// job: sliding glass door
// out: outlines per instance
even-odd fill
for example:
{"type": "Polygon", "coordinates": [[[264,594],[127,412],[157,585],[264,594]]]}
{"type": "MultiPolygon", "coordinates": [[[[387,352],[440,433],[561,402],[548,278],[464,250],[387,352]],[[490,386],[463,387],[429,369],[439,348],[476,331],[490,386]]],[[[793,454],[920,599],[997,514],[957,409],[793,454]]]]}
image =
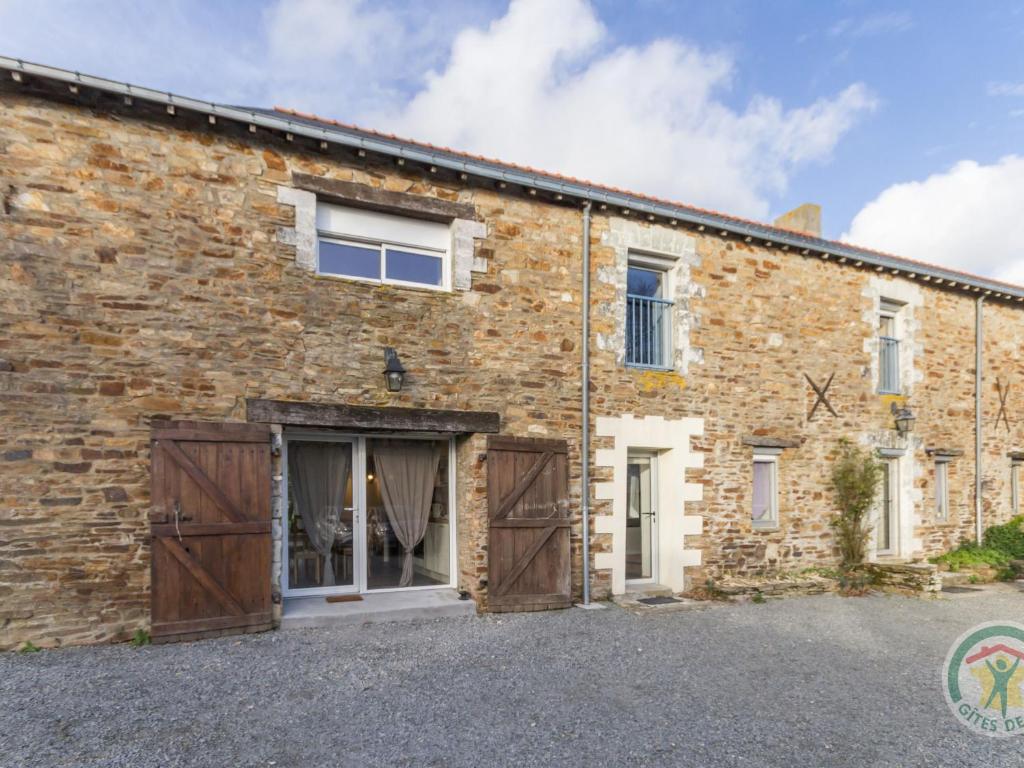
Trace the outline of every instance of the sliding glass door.
{"type": "Polygon", "coordinates": [[[310,594],[355,591],[358,586],[356,574],[358,564],[357,529],[359,522],[360,485],[353,482],[353,471],[356,461],[355,441],[349,440],[312,441],[299,440],[289,442],[287,454],[287,477],[288,497],[286,526],[287,562],[286,582],[289,590],[303,590],[310,594]]]}
{"type": "Polygon", "coordinates": [[[282,578],[285,595],[292,596],[451,586],[454,569],[454,521],[452,512],[453,448],[451,440],[423,437],[362,437],[296,433],[286,437],[287,495],[287,519],[285,527],[286,564],[282,578]]]}

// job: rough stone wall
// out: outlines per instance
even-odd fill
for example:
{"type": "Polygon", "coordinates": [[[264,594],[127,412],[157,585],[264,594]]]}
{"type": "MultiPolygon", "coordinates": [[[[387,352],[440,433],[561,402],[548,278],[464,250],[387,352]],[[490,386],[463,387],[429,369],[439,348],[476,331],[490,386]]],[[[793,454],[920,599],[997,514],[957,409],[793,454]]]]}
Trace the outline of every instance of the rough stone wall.
{"type": "MultiPolygon", "coordinates": [[[[688,306],[688,344],[703,354],[685,372],[656,373],[627,369],[605,349],[594,350],[594,417],[625,414],[704,418],[704,436],[693,441],[704,454],[704,467],[686,477],[704,484],[703,501],[687,503],[686,513],[703,515],[703,534],[694,545],[702,550],[702,567],[690,569],[691,584],[709,577],[759,575],[837,562],[827,518],[833,513],[830,474],[842,437],[872,449],[905,449],[901,469],[903,559],[934,555],[973,535],[974,441],[974,296],[935,289],[924,283],[715,235],[697,234],[696,259],[678,290],[688,306]],[[753,451],[746,437],[770,437],[792,442],[779,456],[779,527],[773,530],[753,530],[750,520],[753,451]],[[900,316],[902,396],[877,394],[877,311],[880,296],[907,302],[900,316]],[[963,450],[950,466],[950,514],[947,523],[935,520],[934,461],[926,448],[963,450]],[[915,430],[907,439],[896,434],[890,409],[893,402],[909,405],[918,418],[915,430]],[[812,421],[807,418],[816,398],[804,374],[821,386],[835,373],[828,396],[839,417],[820,406],[812,421]]],[[[1021,449],[1020,414],[1024,388],[1019,350],[1024,332],[1024,314],[1020,308],[991,304],[985,309],[985,526],[1010,516],[1009,451],[1021,449]],[[995,378],[1012,382],[1007,402],[1010,429],[994,423],[998,407],[995,378]]],[[[595,225],[594,267],[598,274],[621,261],[621,253],[607,247],[600,218],[595,225]]],[[[615,336],[614,315],[595,308],[595,333],[615,336]]],[[[620,299],[604,280],[595,281],[595,301],[611,306],[620,299]]],[[[612,542],[599,534],[594,551],[606,551],[612,542]]],[[[611,514],[610,505],[598,500],[594,514],[611,514]]],[[[607,470],[597,469],[594,481],[610,481],[607,470]]],[[[612,447],[598,437],[597,449],[612,447]]]]}
{"type": "MultiPolygon", "coordinates": [[[[14,370],[0,372],[0,648],[30,640],[42,646],[122,639],[148,623],[149,422],[156,417],[244,421],[247,396],[340,403],[499,411],[505,435],[566,437],[570,444],[572,509],[579,510],[579,293],[580,213],[575,209],[510,198],[387,164],[375,166],[353,156],[304,150],[274,137],[167,115],[114,114],[0,90],[0,355],[14,370]],[[296,264],[296,247],[277,238],[279,230],[294,226],[295,207],[278,201],[278,185],[289,185],[293,170],[473,204],[489,235],[475,243],[487,272],[472,272],[472,290],[447,293],[370,285],[316,276],[296,264]],[[396,346],[409,373],[402,393],[390,396],[381,379],[384,346],[396,346]]],[[[482,437],[459,442],[459,584],[485,603],[486,487],[482,437]]],[[[579,551],[578,518],[573,547],[579,551]]]]}
{"type": "MultiPolygon", "coordinates": [[[[318,153],[262,133],[175,116],[104,112],[24,95],[8,84],[0,87],[0,353],[0,368],[0,645],[82,643],[125,638],[148,621],[148,426],[153,417],[243,421],[245,397],[500,411],[505,434],[568,439],[573,526],[574,589],[580,590],[579,352],[581,217],[577,210],[469,186],[458,179],[361,159],[340,150],[318,153]],[[295,171],[472,204],[487,236],[477,240],[469,290],[440,293],[318,277],[296,263],[296,244],[278,236],[295,225],[296,209],[278,196],[295,171]],[[399,395],[386,393],[380,376],[383,346],[396,346],[410,374],[399,395]]],[[[703,454],[703,468],[687,469],[685,481],[703,484],[703,500],[687,502],[685,514],[703,517],[703,531],[685,542],[703,557],[688,578],[753,575],[836,562],[827,520],[832,511],[829,472],[841,437],[874,447],[906,444],[919,554],[935,553],[973,531],[974,299],[916,282],[912,375],[904,399],[919,417],[916,432],[904,442],[894,435],[889,407],[894,397],[876,395],[874,303],[886,278],[869,271],[708,233],[678,230],[595,210],[592,241],[593,339],[622,339],[623,232],[655,253],[662,242],[686,253],[676,277],[676,369],[660,373],[625,368],[617,344],[593,344],[592,416],[703,420],[703,434],[691,446],[703,454]],[[753,531],[750,523],[751,449],[744,439],[759,436],[792,440],[779,459],[780,524],[777,530],[753,531]],[[934,477],[927,447],[964,450],[950,468],[951,521],[934,521],[934,477]],[[814,395],[803,374],[822,385],[831,373],[834,418],[822,408],[808,421],[814,395]]],[[[1009,517],[1009,450],[1021,450],[1023,310],[992,303],[986,309],[985,458],[986,525],[1009,517]],[[996,379],[1010,383],[1007,405],[1010,429],[996,423],[996,379]]],[[[458,441],[458,583],[486,605],[486,439],[478,435],[458,441]]],[[[608,570],[593,572],[593,595],[601,598],[612,589],[608,570]]],[[[591,552],[608,551],[609,535],[596,533],[591,552]]],[[[612,481],[608,468],[594,467],[594,484],[612,481]]],[[[610,500],[595,500],[594,515],[611,514],[610,500]]],[[[595,437],[593,450],[613,448],[609,438],[595,437]]]]}

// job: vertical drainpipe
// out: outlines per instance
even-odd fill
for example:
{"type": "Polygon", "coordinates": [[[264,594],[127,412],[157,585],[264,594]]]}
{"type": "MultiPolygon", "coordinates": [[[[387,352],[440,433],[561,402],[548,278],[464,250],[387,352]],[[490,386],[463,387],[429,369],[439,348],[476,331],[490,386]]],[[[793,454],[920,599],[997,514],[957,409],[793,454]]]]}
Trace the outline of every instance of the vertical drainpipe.
{"type": "Polygon", "coordinates": [[[983,474],[982,459],[982,388],[983,378],[982,374],[983,358],[983,304],[985,297],[980,295],[976,301],[976,316],[975,407],[975,526],[976,543],[981,544],[983,536],[982,513],[982,478],[983,474]]]}
{"type": "Polygon", "coordinates": [[[590,504],[590,425],[589,380],[590,376],[589,345],[590,265],[591,202],[587,200],[583,207],[582,287],[582,361],[581,370],[582,392],[581,486],[582,514],[582,554],[583,602],[585,606],[590,604],[589,522],[590,504]]]}

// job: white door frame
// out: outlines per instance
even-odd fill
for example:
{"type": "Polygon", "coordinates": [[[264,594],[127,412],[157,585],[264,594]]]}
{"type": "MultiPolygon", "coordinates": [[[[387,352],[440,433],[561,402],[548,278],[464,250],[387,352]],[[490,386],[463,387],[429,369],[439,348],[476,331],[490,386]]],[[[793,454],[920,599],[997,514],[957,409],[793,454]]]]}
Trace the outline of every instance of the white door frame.
{"type": "MultiPolygon", "coordinates": [[[[649,534],[650,538],[650,577],[637,579],[626,579],[626,585],[640,585],[658,583],[659,577],[659,542],[658,521],[660,501],[658,470],[658,453],[654,451],[630,450],[627,454],[627,479],[628,477],[628,467],[632,458],[643,458],[649,460],[650,506],[652,514],[649,534]]],[[[643,545],[643,525],[641,520],[641,548],[643,545]]],[[[626,489],[627,496],[626,505],[628,515],[628,479],[626,489]]]]}
{"type": "Polygon", "coordinates": [[[897,555],[900,551],[900,512],[901,508],[900,497],[901,493],[900,480],[900,457],[883,457],[883,470],[886,474],[889,490],[888,496],[890,505],[888,525],[888,531],[889,547],[881,548],[881,524],[884,520],[885,507],[885,499],[883,494],[882,503],[879,508],[878,523],[876,527],[876,551],[878,555],[890,557],[897,555]]]}
{"type": "Polygon", "coordinates": [[[281,571],[281,588],[283,596],[292,598],[310,596],[341,594],[401,592],[455,588],[457,583],[457,523],[455,483],[456,479],[455,465],[456,455],[454,438],[450,434],[420,433],[345,434],[331,431],[305,430],[286,430],[283,435],[281,461],[282,470],[281,571]],[[395,438],[446,441],[448,450],[449,584],[367,589],[366,495],[367,440],[373,438],[395,438]],[[335,442],[352,443],[353,511],[353,584],[327,587],[293,588],[288,583],[290,565],[288,555],[288,441],[335,442]]]}

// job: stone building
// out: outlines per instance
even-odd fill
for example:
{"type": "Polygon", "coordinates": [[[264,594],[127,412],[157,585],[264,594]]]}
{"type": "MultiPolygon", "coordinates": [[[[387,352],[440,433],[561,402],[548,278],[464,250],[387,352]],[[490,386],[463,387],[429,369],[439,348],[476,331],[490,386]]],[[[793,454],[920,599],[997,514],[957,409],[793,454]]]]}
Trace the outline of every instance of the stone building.
{"type": "MultiPolygon", "coordinates": [[[[842,438],[873,448],[886,464],[870,557],[904,562],[934,554],[1017,512],[1024,289],[822,239],[818,233],[785,229],[355,128],[291,111],[231,108],[0,57],[0,647],[116,641],[143,627],[170,638],[267,627],[313,611],[390,610],[388,600],[446,609],[514,610],[564,606],[582,597],[585,573],[593,600],[659,583],[679,592],[710,577],[767,574],[835,563],[829,472],[842,438]],[[589,463],[584,468],[583,352],[589,356],[589,463]]],[[[787,222],[816,222],[806,211],[787,222]]]]}

